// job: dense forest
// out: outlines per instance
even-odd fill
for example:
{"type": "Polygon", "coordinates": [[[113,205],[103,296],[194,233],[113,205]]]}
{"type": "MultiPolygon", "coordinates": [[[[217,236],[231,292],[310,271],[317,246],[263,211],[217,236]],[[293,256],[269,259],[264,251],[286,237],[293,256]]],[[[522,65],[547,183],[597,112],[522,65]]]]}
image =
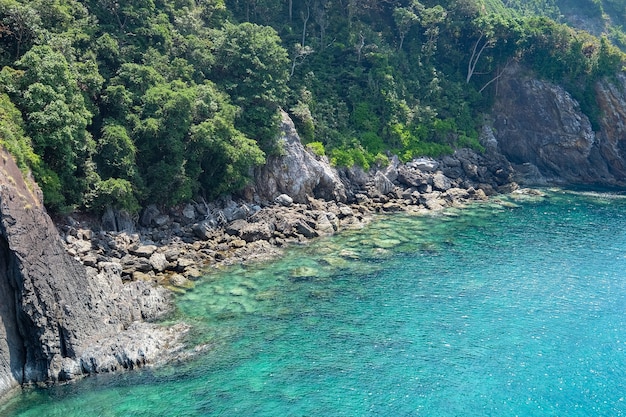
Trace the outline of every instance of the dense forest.
{"type": "Polygon", "coordinates": [[[597,120],[593,82],[622,70],[626,48],[626,10],[622,0],[71,0],[0,0],[0,142],[13,153],[23,169],[32,171],[43,191],[47,207],[53,211],[78,210],[99,211],[108,206],[134,211],[149,203],[172,205],[200,196],[208,199],[239,190],[248,181],[252,167],[263,163],[268,155],[282,152],[276,140],[280,108],[291,114],[305,143],[316,153],[327,155],[336,166],[385,164],[392,153],[407,161],[418,155],[442,155],[462,146],[481,150],[477,131],[497,92],[497,80],[508,66],[519,63],[539,77],[561,83],[573,94],[592,121],[597,120]]]}

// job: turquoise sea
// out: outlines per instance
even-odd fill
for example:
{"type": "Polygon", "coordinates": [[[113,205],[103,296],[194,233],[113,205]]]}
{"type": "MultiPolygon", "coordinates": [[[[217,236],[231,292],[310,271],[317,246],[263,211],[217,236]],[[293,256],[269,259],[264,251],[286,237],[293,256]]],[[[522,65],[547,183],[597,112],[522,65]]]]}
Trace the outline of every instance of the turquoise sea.
{"type": "Polygon", "coordinates": [[[551,191],[544,197],[509,198],[430,216],[386,215],[365,228],[290,249],[285,257],[269,264],[237,267],[203,277],[194,290],[178,298],[178,316],[194,326],[190,343],[208,347],[193,360],[162,368],[88,378],[71,385],[25,391],[0,407],[1,416],[438,416],[621,416],[626,414],[626,197],[614,194],[551,191]]]}

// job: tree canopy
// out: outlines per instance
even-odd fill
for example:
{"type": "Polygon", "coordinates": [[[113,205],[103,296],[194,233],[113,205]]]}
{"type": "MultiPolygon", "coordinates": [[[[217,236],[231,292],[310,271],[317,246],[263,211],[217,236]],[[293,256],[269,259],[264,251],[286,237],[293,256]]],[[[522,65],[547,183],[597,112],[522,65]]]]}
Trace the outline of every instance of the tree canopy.
{"type": "Polygon", "coordinates": [[[44,190],[45,202],[53,211],[76,208],[99,211],[109,206],[135,211],[147,203],[172,205],[197,197],[212,198],[239,190],[248,182],[252,167],[264,163],[266,156],[281,151],[276,142],[280,108],[290,113],[304,141],[319,154],[326,153],[335,165],[383,165],[392,152],[405,161],[419,155],[441,155],[463,145],[480,149],[477,138],[481,114],[490,108],[499,75],[511,62],[519,62],[546,79],[561,83],[571,90],[593,120],[597,112],[593,96],[593,82],[623,69],[626,17],[621,0],[255,0],[136,0],[129,2],[106,0],[0,0],[0,142],[10,150],[24,169],[31,169],[44,190]],[[590,33],[566,25],[573,10],[583,11],[594,30],[590,33]]]}

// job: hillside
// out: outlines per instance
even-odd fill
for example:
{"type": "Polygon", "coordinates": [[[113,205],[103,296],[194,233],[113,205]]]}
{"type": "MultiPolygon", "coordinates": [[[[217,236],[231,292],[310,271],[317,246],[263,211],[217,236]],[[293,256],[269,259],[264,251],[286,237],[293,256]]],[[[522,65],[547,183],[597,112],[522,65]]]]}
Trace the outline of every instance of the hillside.
{"type": "Polygon", "coordinates": [[[481,150],[477,135],[484,113],[490,110],[498,90],[498,79],[511,64],[518,63],[571,92],[595,127],[600,123],[593,91],[595,81],[622,70],[626,15],[618,0],[502,0],[427,1],[407,0],[288,0],[142,0],[121,3],[110,0],[0,0],[0,86],[0,141],[15,155],[23,170],[31,169],[43,190],[47,207],[55,211],[79,209],[99,212],[109,206],[135,212],[148,203],[171,205],[199,196],[208,199],[239,190],[248,181],[252,167],[263,164],[268,156],[282,152],[276,141],[280,108],[289,112],[304,140],[314,152],[327,154],[335,165],[384,165],[392,153],[407,161],[419,155],[443,155],[460,146],[481,150]]]}

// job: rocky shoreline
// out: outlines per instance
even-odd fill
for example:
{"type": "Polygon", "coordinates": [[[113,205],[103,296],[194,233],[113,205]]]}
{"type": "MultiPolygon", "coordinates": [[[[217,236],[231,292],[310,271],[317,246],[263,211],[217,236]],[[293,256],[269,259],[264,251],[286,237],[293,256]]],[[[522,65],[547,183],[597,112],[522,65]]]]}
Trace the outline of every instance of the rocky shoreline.
{"type": "Polygon", "coordinates": [[[366,172],[357,167],[334,169],[325,157],[316,156],[302,145],[291,120],[283,113],[282,142],[284,152],[269,158],[266,164],[255,171],[253,184],[239,195],[211,202],[197,201],[165,210],[153,205],[145,208],[136,219],[121,211],[108,210],[100,219],[77,214],[52,221],[43,208],[38,186],[23,177],[10,157],[5,155],[0,184],[0,264],[0,331],[0,395],[19,385],[72,380],[88,374],[118,371],[188,356],[183,340],[187,328],[184,323],[168,327],[152,323],[172,311],[172,294],[192,288],[195,281],[210,268],[266,260],[279,256],[286,246],[337,233],[348,228],[360,228],[378,214],[399,212],[426,213],[511,191],[517,188],[510,163],[498,154],[480,153],[465,149],[437,160],[421,158],[402,165],[394,158],[389,165],[366,172]]]}
{"type": "Polygon", "coordinates": [[[171,311],[171,293],[193,287],[195,281],[208,268],[278,257],[285,246],[365,225],[378,213],[427,213],[514,191],[518,183],[527,185],[570,184],[625,186],[623,145],[626,95],[626,77],[602,81],[596,91],[604,116],[596,133],[576,102],[560,87],[533,79],[520,68],[513,65],[499,81],[501,91],[479,137],[485,152],[462,149],[440,159],[417,159],[403,164],[392,158],[390,165],[366,171],[358,168],[333,169],[326,158],[318,156],[303,146],[290,118],[283,112],[279,155],[273,155],[252,173],[253,183],[239,195],[212,202],[196,201],[177,208],[146,207],[136,219],[121,211],[109,210],[100,219],[76,214],[51,221],[43,206],[40,191],[34,181],[21,173],[6,150],[0,151],[0,315],[0,395],[22,384],[59,382],[88,374],[132,368],[185,355],[181,342],[185,326],[164,328],[150,322],[171,311]]]}
{"type": "Polygon", "coordinates": [[[514,191],[518,185],[511,180],[512,171],[506,167],[493,167],[491,171],[484,165],[477,165],[481,156],[467,149],[439,160],[429,159],[418,159],[406,164],[400,164],[396,161],[384,169],[366,173],[357,168],[341,172],[344,187],[350,197],[344,202],[306,196],[306,202],[295,202],[293,197],[283,193],[264,205],[228,198],[213,202],[193,202],[163,212],[153,205],[145,208],[136,222],[123,213],[108,212],[100,219],[83,219],[79,221],[69,216],[57,224],[68,253],[83,264],[91,277],[104,271],[116,273],[123,281],[151,282],[175,291],[181,291],[193,287],[194,283],[207,269],[226,265],[267,260],[279,255],[286,245],[303,243],[313,238],[332,235],[346,229],[363,227],[377,214],[401,212],[423,213],[461,206],[472,201],[486,201],[490,195],[514,191]]]}

